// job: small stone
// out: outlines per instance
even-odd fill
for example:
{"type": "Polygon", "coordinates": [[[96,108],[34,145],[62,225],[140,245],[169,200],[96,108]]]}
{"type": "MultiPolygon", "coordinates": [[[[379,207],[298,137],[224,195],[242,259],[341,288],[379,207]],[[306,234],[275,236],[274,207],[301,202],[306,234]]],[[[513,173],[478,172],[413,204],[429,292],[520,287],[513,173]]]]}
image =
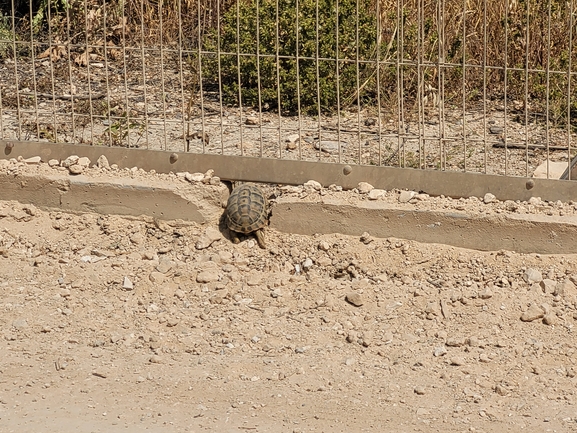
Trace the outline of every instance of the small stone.
{"type": "Polygon", "coordinates": [[[482,352],[479,356],[479,361],[485,363],[489,363],[491,360],[487,354],[483,353],[482,352]]]}
{"type": "Polygon", "coordinates": [[[490,299],[493,295],[493,293],[490,287],[485,287],[485,288],[479,295],[480,298],[483,299],[490,299]]]}
{"type": "Polygon", "coordinates": [[[374,239],[368,232],[365,232],[361,235],[360,240],[361,242],[366,245],[367,245],[375,240],[374,239]]]}
{"type": "Polygon", "coordinates": [[[257,125],[259,124],[259,120],[258,117],[254,116],[248,116],[245,120],[245,124],[250,125],[257,125]]]}
{"type": "Polygon", "coordinates": [[[464,338],[460,337],[448,337],[445,344],[450,347],[458,347],[463,346],[465,342],[464,338]]]}
{"type": "Polygon", "coordinates": [[[262,278],[261,274],[257,273],[251,273],[248,277],[246,282],[248,286],[258,286],[260,283],[261,285],[262,278]]]}
{"type": "Polygon", "coordinates": [[[322,250],[323,251],[327,251],[329,250],[331,246],[330,245],[327,241],[321,241],[318,245],[318,249],[322,250]]]}
{"type": "Polygon", "coordinates": [[[576,287],[574,283],[569,279],[565,279],[564,281],[556,285],[556,286],[553,293],[554,296],[565,296],[570,294],[574,294],[576,290],[576,287]]]}
{"type": "Polygon", "coordinates": [[[155,364],[162,364],[163,362],[162,358],[158,355],[153,355],[149,358],[149,362],[155,364]]]}
{"type": "Polygon", "coordinates": [[[209,283],[219,281],[220,277],[219,278],[219,273],[215,270],[206,270],[199,272],[195,280],[199,283],[209,283]]]}
{"type": "Polygon", "coordinates": [[[373,189],[368,193],[368,199],[371,200],[377,200],[384,197],[386,193],[386,191],[381,189],[375,189],[377,188],[373,189]]]}
{"type": "Polygon", "coordinates": [[[140,233],[136,233],[130,236],[130,240],[133,244],[138,245],[142,244],[145,240],[145,236],[140,233]]]}
{"type": "Polygon", "coordinates": [[[77,163],[80,158],[76,155],[72,155],[68,157],[62,162],[62,166],[67,168],[73,165],[77,164],[77,163]]]}
{"type": "Polygon", "coordinates": [[[439,346],[435,348],[433,354],[435,357],[439,357],[444,355],[448,352],[445,346],[439,346]]]}
{"type": "Polygon", "coordinates": [[[374,189],[374,186],[366,182],[359,182],[357,188],[360,194],[367,194],[374,189]]]}
{"type": "Polygon", "coordinates": [[[524,280],[529,284],[538,283],[540,283],[543,279],[541,272],[532,268],[528,268],[524,273],[523,276],[524,280]]]}
{"type": "Polygon", "coordinates": [[[414,388],[414,393],[418,395],[424,395],[425,393],[425,387],[420,385],[419,385],[414,388]]]}
{"type": "Polygon", "coordinates": [[[401,191],[401,192],[398,199],[400,203],[406,203],[408,202],[415,197],[416,193],[417,192],[411,191],[401,191]]]}
{"type": "Polygon", "coordinates": [[[376,125],[376,119],[374,118],[366,118],[364,122],[365,126],[372,126],[376,125]]]}
{"type": "Polygon", "coordinates": [[[300,140],[300,135],[298,134],[292,134],[288,136],[287,135],[286,141],[287,145],[287,149],[293,150],[297,148],[300,140]]]}
{"type": "Polygon", "coordinates": [[[158,283],[160,284],[164,282],[165,281],[165,277],[163,273],[158,272],[154,271],[149,274],[149,280],[154,283],[158,283]]]}
{"type": "Polygon", "coordinates": [[[486,204],[492,203],[496,201],[496,196],[493,194],[488,192],[488,193],[485,194],[483,198],[483,202],[486,204]]]}
{"type": "Polygon", "coordinates": [[[41,157],[39,156],[35,156],[33,157],[32,157],[25,159],[24,160],[25,163],[31,165],[35,165],[40,164],[41,160],[41,157]]]}
{"type": "Polygon", "coordinates": [[[12,327],[18,330],[20,330],[24,329],[28,327],[28,324],[26,320],[24,319],[17,319],[12,322],[12,327]]]}
{"type": "Polygon", "coordinates": [[[92,374],[97,377],[103,378],[107,378],[109,374],[108,373],[106,370],[102,369],[100,369],[93,371],[92,374]]]}
{"type": "Polygon", "coordinates": [[[364,303],[361,295],[355,292],[354,292],[347,294],[345,298],[347,302],[357,307],[361,307],[364,303]]]}
{"type": "Polygon", "coordinates": [[[313,263],[312,259],[308,258],[307,257],[303,263],[302,262],[302,267],[304,271],[307,271],[311,269],[313,265],[313,263]]]}
{"type": "Polygon", "coordinates": [[[101,155],[97,160],[96,165],[99,168],[105,170],[110,170],[110,165],[108,160],[106,156],[105,155],[101,155]]]}
{"type": "Polygon", "coordinates": [[[501,134],[503,131],[503,127],[499,126],[491,126],[489,128],[489,132],[492,134],[496,134],[494,135],[501,134]]]}
{"type": "Polygon", "coordinates": [[[88,168],[91,162],[89,158],[85,157],[82,157],[78,159],[77,164],[84,168],[88,168]]]}
{"type": "Polygon", "coordinates": [[[126,275],[123,280],[123,286],[122,284],[123,289],[128,290],[133,290],[134,287],[132,282],[126,275]]]}
{"type": "Polygon", "coordinates": [[[77,175],[82,174],[84,170],[84,167],[78,164],[75,164],[68,167],[68,169],[70,174],[77,175]]]}
{"type": "Polygon", "coordinates": [[[205,249],[211,246],[215,242],[223,238],[222,233],[217,229],[213,227],[209,227],[205,230],[204,234],[200,236],[199,240],[195,243],[195,248],[199,250],[205,249]]]}
{"type": "Polygon", "coordinates": [[[538,283],[545,294],[553,294],[555,291],[557,284],[557,282],[553,280],[549,279],[544,279],[538,283]]]}
{"type": "Polygon", "coordinates": [[[326,140],[322,140],[314,143],[315,149],[320,150],[326,153],[333,154],[339,154],[339,143],[341,151],[349,144],[345,142],[332,141],[326,140]]]}
{"type": "Polygon", "coordinates": [[[179,324],[179,320],[175,318],[169,318],[167,321],[167,327],[174,327],[179,324]]]}
{"type": "Polygon", "coordinates": [[[505,396],[508,394],[508,390],[503,385],[499,384],[498,383],[495,387],[495,392],[501,396],[505,396]]]}
{"type": "Polygon", "coordinates": [[[557,320],[557,316],[551,312],[547,312],[543,317],[543,323],[547,325],[553,325],[555,324],[557,320]]]}
{"type": "Polygon", "coordinates": [[[522,314],[521,319],[524,322],[531,322],[533,321],[544,317],[544,310],[538,306],[534,304],[530,304],[532,305],[522,314]]]}
{"type": "Polygon", "coordinates": [[[318,182],[314,180],[308,180],[304,185],[305,189],[311,189],[316,191],[320,191],[322,189],[322,185],[318,182]]]}
{"type": "Polygon", "coordinates": [[[157,271],[163,274],[167,274],[170,270],[172,270],[175,265],[175,263],[170,260],[166,259],[161,259],[159,263],[156,267],[157,271]]]}
{"type": "Polygon", "coordinates": [[[347,358],[345,361],[345,365],[350,366],[354,364],[355,364],[356,360],[353,358],[347,358]]]}
{"type": "Polygon", "coordinates": [[[187,175],[185,175],[185,179],[190,182],[202,182],[204,178],[205,177],[203,173],[200,173],[196,172],[198,173],[194,173],[187,175]]]}
{"type": "Polygon", "coordinates": [[[59,166],[60,164],[59,160],[55,159],[52,159],[48,161],[48,165],[53,168],[59,166]]]}
{"type": "Polygon", "coordinates": [[[459,356],[455,356],[450,359],[450,365],[457,366],[461,366],[465,365],[465,362],[464,358],[459,356]]]}

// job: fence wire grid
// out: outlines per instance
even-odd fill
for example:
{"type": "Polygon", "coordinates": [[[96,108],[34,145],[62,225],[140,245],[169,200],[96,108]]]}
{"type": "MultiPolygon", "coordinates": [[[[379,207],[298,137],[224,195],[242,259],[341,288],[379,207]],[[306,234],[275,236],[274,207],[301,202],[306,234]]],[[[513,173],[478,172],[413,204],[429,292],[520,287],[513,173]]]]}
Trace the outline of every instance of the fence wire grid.
{"type": "Polygon", "coordinates": [[[573,145],[577,128],[576,0],[441,0],[433,3],[422,0],[108,0],[0,0],[0,139],[57,142],[259,157],[521,176],[530,176],[545,161],[549,178],[551,162],[570,163],[576,153],[573,145]]]}

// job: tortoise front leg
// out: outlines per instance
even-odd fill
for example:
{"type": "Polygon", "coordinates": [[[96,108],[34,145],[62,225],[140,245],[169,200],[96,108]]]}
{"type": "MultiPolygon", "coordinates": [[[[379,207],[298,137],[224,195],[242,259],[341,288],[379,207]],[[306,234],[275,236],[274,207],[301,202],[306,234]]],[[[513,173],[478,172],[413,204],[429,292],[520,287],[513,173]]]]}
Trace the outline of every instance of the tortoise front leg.
{"type": "Polygon", "coordinates": [[[266,248],[265,238],[263,229],[260,229],[255,232],[256,239],[259,246],[264,249],[266,248]]]}
{"type": "Polygon", "coordinates": [[[240,242],[239,234],[237,232],[230,230],[229,230],[231,241],[235,244],[241,243],[240,242]]]}

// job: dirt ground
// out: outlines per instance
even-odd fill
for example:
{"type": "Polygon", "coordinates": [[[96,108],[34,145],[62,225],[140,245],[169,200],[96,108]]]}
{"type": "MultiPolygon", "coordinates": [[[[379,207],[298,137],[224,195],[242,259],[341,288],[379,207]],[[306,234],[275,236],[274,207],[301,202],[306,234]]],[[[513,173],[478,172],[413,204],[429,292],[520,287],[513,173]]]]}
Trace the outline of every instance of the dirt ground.
{"type": "Polygon", "coordinates": [[[267,249],[260,249],[252,237],[235,246],[216,222],[203,226],[184,222],[42,211],[31,205],[0,201],[0,432],[205,432],[346,432],[379,431],[508,432],[526,431],[561,432],[577,430],[576,387],[576,346],[572,331],[577,315],[577,257],[478,251],[392,239],[330,235],[307,237],[266,230],[267,249]]]}

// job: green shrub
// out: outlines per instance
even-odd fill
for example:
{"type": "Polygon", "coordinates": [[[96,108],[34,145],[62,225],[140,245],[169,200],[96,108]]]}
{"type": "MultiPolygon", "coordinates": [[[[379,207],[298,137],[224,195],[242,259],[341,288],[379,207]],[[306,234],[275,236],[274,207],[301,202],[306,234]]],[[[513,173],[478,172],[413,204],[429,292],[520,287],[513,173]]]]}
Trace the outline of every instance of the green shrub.
{"type": "MultiPolygon", "coordinates": [[[[239,65],[240,75],[241,101],[243,105],[259,107],[259,73],[260,77],[260,101],[262,105],[278,106],[280,92],[281,111],[291,113],[298,111],[300,91],[300,108],[303,113],[315,114],[320,112],[326,113],[335,112],[340,97],[341,107],[344,101],[352,102],[359,97],[371,97],[373,89],[365,89],[357,95],[357,73],[361,84],[376,69],[373,63],[356,65],[357,56],[362,61],[376,58],[376,17],[368,0],[358,0],[358,27],[357,25],[357,0],[338,0],[338,47],[337,42],[337,0],[302,0],[298,2],[298,42],[297,37],[297,4],[295,0],[278,0],[278,11],[276,0],[261,0],[257,7],[257,0],[249,0],[233,6],[223,15],[220,37],[222,94],[224,102],[239,105],[239,65]],[[337,91],[337,62],[333,60],[337,57],[338,48],[338,96],[337,91]],[[323,58],[318,63],[318,84],[316,56],[323,58]],[[297,76],[297,47],[298,51],[298,81],[297,76]],[[240,31],[237,38],[237,19],[240,31]],[[257,39],[259,55],[257,59],[257,39]],[[278,13],[278,32],[276,23],[278,13]],[[277,45],[279,55],[277,64],[277,45]]],[[[218,66],[216,57],[207,59],[204,75],[207,80],[218,82],[218,66]]],[[[212,34],[204,49],[216,51],[216,33],[212,34]]]]}

